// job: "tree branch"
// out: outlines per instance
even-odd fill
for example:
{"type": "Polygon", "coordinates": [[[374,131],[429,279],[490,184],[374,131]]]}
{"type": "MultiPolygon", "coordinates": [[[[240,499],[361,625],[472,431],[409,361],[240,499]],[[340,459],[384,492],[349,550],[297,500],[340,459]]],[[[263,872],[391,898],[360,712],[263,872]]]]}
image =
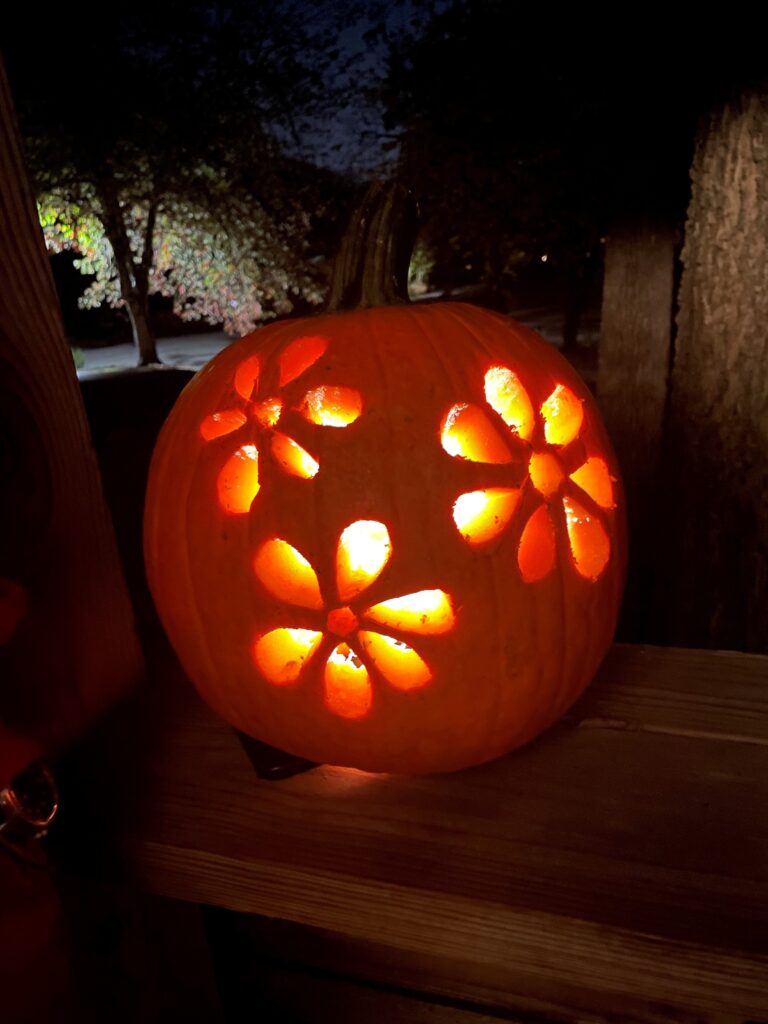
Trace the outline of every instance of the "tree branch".
{"type": "Polygon", "coordinates": [[[154,248],[154,233],[159,203],[158,192],[155,188],[149,201],[142,256],[141,262],[136,269],[135,274],[137,291],[142,299],[146,297],[148,290],[149,275],[153,264],[154,248]]]}

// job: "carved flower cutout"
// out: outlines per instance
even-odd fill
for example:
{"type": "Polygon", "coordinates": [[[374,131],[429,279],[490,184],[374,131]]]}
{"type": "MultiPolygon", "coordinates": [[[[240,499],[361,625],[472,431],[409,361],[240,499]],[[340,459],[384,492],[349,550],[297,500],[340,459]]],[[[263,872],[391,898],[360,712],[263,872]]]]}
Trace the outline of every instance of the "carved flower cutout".
{"type": "MultiPolygon", "coordinates": [[[[240,406],[216,411],[205,418],[200,425],[200,434],[207,443],[232,434],[251,422],[252,440],[237,447],[226,459],[217,479],[218,501],[225,512],[247,514],[259,490],[259,454],[267,450],[286,473],[304,479],[312,479],[320,469],[319,462],[294,439],[278,428],[284,409],[283,388],[298,378],[321,358],[329,343],[327,339],[317,336],[305,336],[289,344],[279,357],[279,385],[276,393],[265,394],[260,390],[261,358],[257,355],[248,356],[236,369],[232,386],[241,400],[240,406]]],[[[362,398],[356,390],[349,387],[324,385],[307,391],[296,408],[307,421],[318,426],[341,428],[353,423],[362,413],[362,398]]]]}
{"type": "Polygon", "coordinates": [[[523,525],[518,548],[518,564],[524,581],[532,583],[545,577],[555,567],[558,530],[557,521],[563,517],[571,564],[582,577],[594,581],[602,574],[610,558],[610,538],[601,517],[604,511],[615,507],[612,476],[604,459],[596,455],[582,461],[582,455],[573,448],[581,432],[584,415],[582,402],[566,385],[558,384],[536,412],[529,396],[518,376],[509,367],[493,366],[484,374],[484,393],[490,411],[472,403],[459,403],[450,408],[441,425],[441,443],[447,454],[473,462],[498,465],[527,462],[527,475],[519,487],[493,487],[462,493],[453,506],[453,519],[466,543],[477,546],[494,539],[507,528],[527,489],[532,489],[542,499],[523,525]]]}
{"type": "Polygon", "coordinates": [[[342,530],[336,553],[335,596],[338,600],[328,607],[323,599],[317,574],[307,559],[286,541],[276,537],[263,543],[252,562],[256,576],[273,597],[293,607],[296,619],[303,623],[316,617],[316,628],[289,626],[274,629],[258,636],[253,644],[253,659],[261,674],[273,685],[296,684],[309,662],[323,662],[323,700],[330,711],[347,719],[360,719],[369,712],[373,699],[373,678],[378,674],[395,689],[406,692],[425,686],[432,678],[431,670],[421,656],[401,638],[401,634],[437,635],[450,631],[456,623],[451,596],[439,589],[424,590],[370,605],[361,598],[390,560],[392,548],[387,526],[377,521],[358,520],[342,530]],[[380,632],[377,627],[386,627],[387,633],[380,632]]]}

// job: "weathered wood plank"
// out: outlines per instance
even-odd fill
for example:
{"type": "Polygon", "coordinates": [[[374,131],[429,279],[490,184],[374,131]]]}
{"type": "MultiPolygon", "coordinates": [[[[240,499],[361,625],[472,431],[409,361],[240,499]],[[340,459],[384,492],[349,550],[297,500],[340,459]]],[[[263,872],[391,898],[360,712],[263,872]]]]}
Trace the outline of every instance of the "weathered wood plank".
{"type": "Polygon", "coordinates": [[[624,479],[632,550],[621,624],[630,639],[657,640],[660,632],[657,585],[659,531],[665,527],[665,505],[657,500],[671,354],[676,239],[674,229],[666,224],[639,223],[615,227],[606,240],[597,391],[598,401],[621,466],[624,479]]]}
{"type": "Polygon", "coordinates": [[[616,646],[588,694],[565,721],[529,747],[491,764],[449,776],[416,778],[377,776],[326,766],[278,784],[259,781],[233,732],[210,713],[183,682],[168,672],[108,738],[112,774],[104,777],[110,788],[123,773],[131,793],[119,804],[128,872],[151,892],[298,922],[444,966],[447,989],[454,996],[482,989],[501,1007],[567,1006],[584,1013],[619,1013],[639,1019],[760,1018],[768,1013],[768,822],[768,748],[766,734],[768,658],[616,646]]]}
{"type": "MultiPolygon", "coordinates": [[[[71,351],[66,341],[34,200],[25,172],[7,80],[0,65],[0,504],[3,520],[0,536],[0,576],[22,586],[29,596],[28,610],[7,645],[0,649],[0,720],[15,734],[26,737],[38,754],[57,749],[74,739],[142,674],[142,662],[131,610],[79,392],[71,351]]],[[[5,764],[0,749],[0,773],[17,771],[22,765],[5,764]]]]}
{"type": "Polygon", "coordinates": [[[673,735],[708,737],[743,743],[768,744],[768,705],[763,688],[768,688],[768,659],[759,655],[644,646],[632,647],[615,645],[602,667],[599,684],[588,691],[569,717],[582,727],[633,728],[673,735]]]}
{"type": "Polygon", "coordinates": [[[646,223],[616,229],[609,234],[606,245],[598,377],[598,392],[600,405],[627,476],[639,490],[638,498],[649,499],[648,489],[655,480],[660,451],[669,375],[676,234],[670,226],[656,226],[646,223]]]}
{"type": "Polygon", "coordinates": [[[768,333],[765,326],[768,315],[768,192],[765,185],[768,168],[768,88],[763,84],[715,106],[701,120],[691,168],[691,195],[687,216],[678,302],[677,329],[665,444],[664,503],[666,521],[660,554],[666,569],[658,584],[664,588],[665,639],[680,643],[768,652],[768,333]]]}
{"type": "Polygon", "coordinates": [[[495,1014],[491,1016],[469,1008],[442,1004],[416,996],[356,983],[335,976],[313,974],[299,969],[262,962],[255,965],[249,973],[246,985],[241,984],[229,1001],[236,1013],[245,1005],[258,1006],[260,1014],[268,1020],[292,1020],[307,1024],[392,1024],[496,1024],[501,1020],[520,1020],[517,1016],[495,1014]]]}
{"type": "Polygon", "coordinates": [[[399,886],[316,869],[300,871],[287,866],[149,843],[144,844],[138,878],[157,892],[248,912],[278,916],[365,940],[375,934],[378,942],[403,951],[440,957],[456,972],[493,972],[500,1004],[520,1005],[525,994],[567,993],[558,1001],[581,1010],[622,1010],[643,1017],[659,1004],[696,1014],[729,1013],[752,1017],[766,1013],[768,956],[746,956],[692,943],[661,941],[658,937],[575,919],[403,885],[399,886]]]}

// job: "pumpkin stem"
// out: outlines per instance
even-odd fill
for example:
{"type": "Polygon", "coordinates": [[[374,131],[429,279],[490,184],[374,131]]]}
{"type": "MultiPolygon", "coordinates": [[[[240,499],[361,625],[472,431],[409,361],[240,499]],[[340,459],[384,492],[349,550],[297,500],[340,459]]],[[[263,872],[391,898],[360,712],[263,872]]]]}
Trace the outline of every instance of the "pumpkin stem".
{"type": "Polygon", "coordinates": [[[411,256],[418,228],[418,209],[413,191],[400,183],[375,181],[369,187],[360,205],[356,210],[344,235],[334,264],[327,308],[328,313],[408,303],[408,275],[411,256]]]}

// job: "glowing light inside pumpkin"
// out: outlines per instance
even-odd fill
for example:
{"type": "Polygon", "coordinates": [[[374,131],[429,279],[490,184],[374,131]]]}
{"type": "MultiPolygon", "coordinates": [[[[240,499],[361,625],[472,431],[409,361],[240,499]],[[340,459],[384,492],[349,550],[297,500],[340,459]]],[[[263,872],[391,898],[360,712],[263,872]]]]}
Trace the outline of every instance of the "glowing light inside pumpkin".
{"type": "Polygon", "coordinates": [[[516,374],[506,367],[496,366],[488,370],[484,379],[484,387],[486,399],[492,408],[499,414],[506,424],[524,440],[530,440],[534,426],[534,411],[527,393],[516,374]]]}
{"type": "Polygon", "coordinates": [[[493,539],[501,533],[509,523],[518,505],[520,493],[518,489],[506,488],[491,488],[465,493],[459,496],[453,507],[453,519],[463,538],[472,545],[483,544],[493,539]]]}
{"type": "Polygon", "coordinates": [[[206,417],[200,425],[200,434],[204,440],[210,441],[233,432],[243,425],[246,421],[246,415],[237,409],[230,409],[216,412],[206,417]]]}
{"type": "Polygon", "coordinates": [[[563,385],[558,385],[542,405],[541,411],[544,422],[544,430],[547,443],[561,446],[569,444],[578,436],[583,420],[583,410],[582,403],[570,389],[563,385]]]}
{"type": "Polygon", "coordinates": [[[359,520],[349,525],[342,533],[338,544],[336,563],[337,581],[340,600],[347,601],[368,587],[381,573],[389,560],[392,551],[390,537],[386,526],[381,522],[369,520],[359,520]]]}
{"type": "Polygon", "coordinates": [[[615,503],[613,489],[613,481],[610,475],[607,465],[603,459],[596,457],[591,457],[569,477],[601,507],[606,509],[615,508],[615,503]]]}
{"type": "Polygon", "coordinates": [[[255,445],[249,444],[240,447],[227,459],[219,473],[217,480],[217,493],[220,506],[226,512],[236,514],[244,514],[248,512],[260,488],[258,468],[258,452],[255,445]]]}
{"type": "Polygon", "coordinates": [[[576,569],[584,578],[595,581],[603,571],[610,557],[610,541],[605,529],[600,521],[589,514],[585,508],[572,498],[566,496],[562,501],[565,508],[567,531],[576,569]]]}
{"type": "Polygon", "coordinates": [[[529,474],[534,487],[545,497],[551,497],[558,491],[564,478],[564,474],[558,459],[549,453],[535,453],[530,457],[529,468],[529,474]]]}
{"type": "Polygon", "coordinates": [[[280,398],[276,397],[272,397],[266,399],[255,405],[254,412],[256,418],[260,425],[266,428],[272,427],[276,425],[280,418],[282,410],[282,402],[280,398]]]}
{"type": "Polygon", "coordinates": [[[310,422],[317,425],[340,428],[346,427],[358,419],[362,411],[362,398],[359,392],[351,388],[339,386],[322,386],[308,392],[304,397],[300,409],[303,416],[310,422]]]}
{"type": "Polygon", "coordinates": [[[523,530],[518,550],[518,563],[523,579],[527,582],[534,582],[543,578],[554,568],[556,552],[554,527],[548,509],[543,504],[532,514],[523,530]]]}
{"type": "Polygon", "coordinates": [[[253,658],[258,669],[269,682],[275,685],[285,685],[293,683],[297,680],[305,664],[317,649],[323,637],[321,632],[298,628],[277,628],[258,638],[253,647],[253,658]]]}
{"type": "Polygon", "coordinates": [[[258,356],[250,356],[239,365],[235,373],[234,382],[234,386],[237,393],[241,398],[247,401],[250,400],[258,385],[260,369],[260,360],[258,356]]]}
{"type": "Polygon", "coordinates": [[[266,542],[261,546],[254,559],[253,566],[256,576],[274,596],[288,603],[311,609],[318,610],[324,607],[317,576],[309,561],[298,551],[287,542],[277,537],[266,542]]]}
{"type": "Polygon", "coordinates": [[[357,617],[349,607],[343,607],[334,609],[329,612],[327,620],[327,628],[329,632],[339,636],[345,637],[358,628],[358,621],[357,617]]]}
{"type": "Polygon", "coordinates": [[[293,381],[316,362],[325,352],[329,344],[328,339],[318,336],[305,336],[294,341],[287,346],[280,357],[279,383],[281,387],[293,381]]]}
{"type": "Polygon", "coordinates": [[[433,589],[420,591],[389,600],[368,608],[364,615],[376,622],[400,630],[416,632],[422,634],[442,634],[453,628],[455,617],[449,596],[443,590],[433,589]]]}
{"type": "Polygon", "coordinates": [[[442,447],[450,456],[463,458],[469,461],[490,464],[505,464],[512,461],[512,455],[483,410],[472,404],[459,403],[453,406],[448,412],[442,424],[440,436],[442,447]]]}
{"type": "Polygon", "coordinates": [[[324,703],[333,713],[348,719],[356,719],[364,717],[370,709],[372,701],[372,688],[368,672],[361,659],[343,642],[335,648],[329,657],[325,667],[324,688],[324,703]]]}
{"type": "Polygon", "coordinates": [[[422,687],[432,679],[431,671],[423,660],[411,647],[399,640],[376,632],[360,631],[359,638],[363,650],[370,660],[396,689],[405,691],[422,687]]]}
{"type": "Polygon", "coordinates": [[[276,459],[289,474],[305,479],[313,479],[319,470],[319,464],[307,451],[291,438],[280,432],[274,432],[271,441],[272,452],[276,459]]]}

